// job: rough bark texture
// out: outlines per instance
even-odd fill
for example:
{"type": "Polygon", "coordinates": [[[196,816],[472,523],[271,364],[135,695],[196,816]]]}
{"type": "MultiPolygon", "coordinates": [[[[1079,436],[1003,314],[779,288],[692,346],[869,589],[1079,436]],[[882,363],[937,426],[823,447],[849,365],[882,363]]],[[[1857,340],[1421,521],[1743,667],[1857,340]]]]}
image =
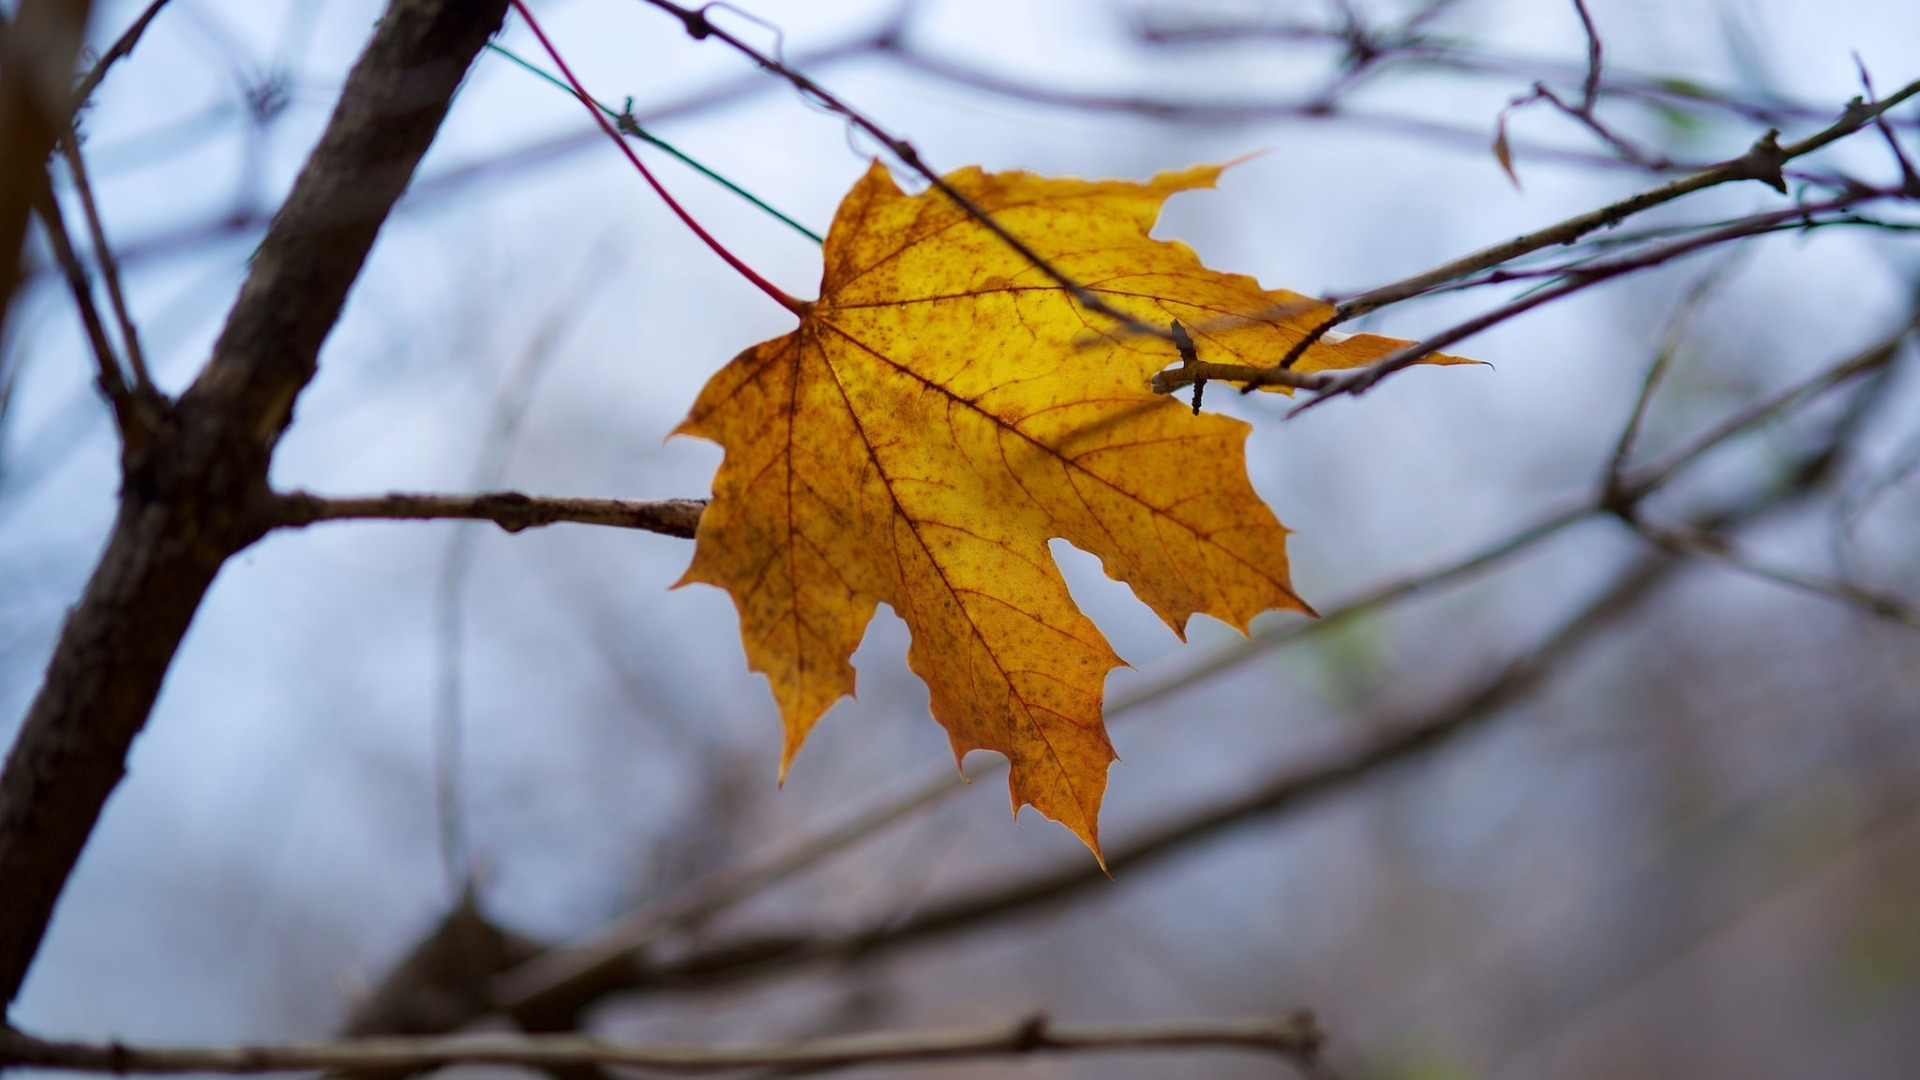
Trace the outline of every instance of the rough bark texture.
{"type": "Polygon", "coordinates": [[[66,620],[43,684],[0,777],[0,990],[9,1004],[19,990],[65,882],[117,781],[195,611],[224,561],[259,537],[268,523],[267,466],[298,394],[314,374],[317,355],[384,219],[436,132],[471,60],[504,17],[506,0],[394,0],[348,78],[331,120],[257,253],[207,367],[165,417],[151,441],[127,457],[119,516],[83,599],[66,620]]]}

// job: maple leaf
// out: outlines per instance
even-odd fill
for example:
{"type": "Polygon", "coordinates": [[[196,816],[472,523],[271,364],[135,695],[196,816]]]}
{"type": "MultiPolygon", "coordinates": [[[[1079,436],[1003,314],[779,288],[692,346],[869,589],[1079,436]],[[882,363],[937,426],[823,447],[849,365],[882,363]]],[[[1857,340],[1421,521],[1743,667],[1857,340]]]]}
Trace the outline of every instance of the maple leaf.
{"type": "MultiPolygon", "coordinates": [[[[1178,358],[1169,341],[1116,331],[936,190],[908,197],[877,162],[843,200],[825,244],[822,292],[792,333],[746,350],[710,379],[678,432],[708,438],[726,449],[683,583],[710,582],[733,595],[751,668],[768,676],[786,730],[781,776],[818,717],[856,685],[850,659],[878,603],[888,603],[911,629],[910,667],[930,685],[932,714],[948,730],[956,757],[985,748],[1008,756],[1014,810],[1027,803],[1076,833],[1098,855],[1097,816],[1114,753],[1100,717],[1105,677],[1123,662],[1073,601],[1046,544],[1057,536],[1090,553],[1182,636],[1189,616],[1204,612],[1245,631],[1255,614],[1277,608],[1312,613],[1289,585],[1284,528],[1250,486],[1243,459],[1248,425],[1150,392],[1149,379],[1178,358]]],[[[1328,304],[1205,268],[1188,246],[1148,237],[1163,201],[1174,192],[1213,185],[1221,167],[1198,167],[1141,182],[1087,181],[962,169],[946,181],[1106,303],[1151,325],[1190,327],[1202,359],[1270,366],[1332,311],[1328,304]]],[[[1301,372],[1366,364],[1406,342],[1354,334],[1311,346],[1295,365],[1301,372]]]]}

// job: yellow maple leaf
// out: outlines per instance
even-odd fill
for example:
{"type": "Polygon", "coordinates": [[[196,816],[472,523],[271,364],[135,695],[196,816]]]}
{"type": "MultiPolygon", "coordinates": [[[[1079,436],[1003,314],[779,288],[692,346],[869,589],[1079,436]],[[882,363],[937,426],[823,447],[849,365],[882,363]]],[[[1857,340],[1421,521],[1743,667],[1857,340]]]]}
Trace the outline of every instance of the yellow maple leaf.
{"type": "MultiPolygon", "coordinates": [[[[1097,815],[1114,753],[1100,717],[1105,677],[1123,662],[1073,601],[1046,545],[1057,536],[1090,553],[1180,634],[1192,613],[1208,613],[1242,630],[1265,609],[1311,610],[1289,587],[1284,528],[1252,489],[1243,464],[1248,425],[1151,392],[1150,377],[1179,358],[1167,340],[1118,333],[936,190],[908,197],[877,162],[843,200],[825,244],[822,292],[794,332],[744,351],[710,380],[677,432],[708,438],[726,449],[684,582],[710,582],[733,594],[751,668],[768,676],[785,724],[782,776],[814,722],[856,683],[850,659],[878,603],[888,603],[911,629],[910,667],[930,685],[932,713],[948,730],[956,757],[985,748],[1008,756],[1013,809],[1029,803],[1098,850],[1097,815]]],[[[1214,184],[1220,167],[1198,167],[1141,182],[1085,181],[963,169],[945,179],[1060,270],[1117,308],[1151,325],[1191,327],[1202,360],[1270,366],[1331,311],[1329,304],[1207,269],[1187,246],[1147,235],[1169,194],[1214,184]]],[[[1310,347],[1295,366],[1301,372],[1366,364],[1406,342],[1355,334],[1310,347]]]]}

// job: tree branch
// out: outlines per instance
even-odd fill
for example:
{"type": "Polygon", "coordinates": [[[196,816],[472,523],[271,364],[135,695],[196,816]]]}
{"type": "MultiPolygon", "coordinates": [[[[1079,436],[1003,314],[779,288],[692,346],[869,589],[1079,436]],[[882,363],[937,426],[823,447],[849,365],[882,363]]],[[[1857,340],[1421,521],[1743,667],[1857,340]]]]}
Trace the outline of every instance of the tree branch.
{"type": "MultiPolygon", "coordinates": [[[[1108,855],[1107,865],[1116,879],[1131,881],[1125,874],[1191,851],[1240,827],[1267,822],[1420,756],[1480,727],[1541,686],[1612,624],[1653,592],[1683,562],[1664,550],[1643,559],[1541,642],[1477,684],[1418,716],[1381,725],[1379,734],[1289,768],[1255,790],[1161,823],[1108,855]]],[[[600,984],[593,999],[545,1003],[579,1009],[606,994],[733,983],[805,966],[860,961],[1060,905],[1112,880],[1096,866],[1075,863],[944,903],[907,918],[889,916],[857,931],[798,931],[735,939],[665,960],[632,959],[621,982],[600,984]]],[[[1838,432],[1783,470],[1784,480],[1724,508],[1695,516],[1696,527],[1731,530],[1813,490],[1830,472],[1839,442],[1851,432],[1838,432]]]]}
{"type": "Polygon", "coordinates": [[[1385,725],[1383,733],[1286,769],[1255,790],[1163,822],[1107,853],[1106,870],[1092,863],[1063,866],[970,895],[957,897],[907,918],[889,916],[854,932],[801,931],[738,939],[663,961],[636,961],[624,989],[641,990],[731,983],[797,967],[864,960],[1061,905],[1105,885],[1177,856],[1189,854],[1243,826],[1270,821],[1422,755],[1483,724],[1543,685],[1551,674],[1593,640],[1599,630],[1627,612],[1665,579],[1678,560],[1664,553],[1644,561],[1535,648],[1510,662],[1495,674],[1422,715],[1385,725]]]}
{"type": "Polygon", "coordinates": [[[115,63],[131,54],[153,20],[170,0],[152,0],[142,13],[98,59],[74,91],[73,99],[75,112],[83,107],[115,63]]]}
{"type": "Polygon", "coordinates": [[[640,529],[683,538],[692,538],[707,501],[703,499],[674,499],[651,501],[539,496],[510,492],[458,495],[401,493],[355,498],[322,497],[301,491],[274,495],[265,513],[272,528],[303,527],[320,522],[352,520],[489,520],[511,533],[562,522],[640,529]]]}
{"type": "Polygon", "coordinates": [[[1423,272],[1340,301],[1332,318],[1292,349],[1276,367],[1288,369],[1311,344],[1335,326],[1537,250],[1570,243],[1648,209],[1715,186],[1741,180],[1759,180],[1784,193],[1787,189],[1781,170],[1785,163],[1813,152],[1866,127],[1890,109],[1920,93],[1920,81],[1913,82],[1887,98],[1869,104],[1859,97],[1852,100],[1834,123],[1807,138],[1782,146],[1777,141],[1778,131],[1769,131],[1741,156],[1530,233],[1482,249],[1423,272]]]}
{"type": "Polygon", "coordinates": [[[1113,307],[1091,289],[1066,274],[948,182],[922,160],[914,146],[884,128],[778,58],[767,55],[711,21],[707,14],[712,5],[689,9],[669,0],[642,0],[680,20],[691,38],[718,40],[753,61],[764,70],[785,79],[806,98],[846,120],[880,142],[898,160],[927,181],[969,217],[1026,260],[1089,311],[1099,313],[1135,334],[1171,341],[1169,332],[1113,307]]]}
{"type": "Polygon", "coordinates": [[[143,443],[150,428],[148,420],[144,418],[128,385],[92,293],[90,282],[75,250],[60,207],[49,189],[43,189],[35,199],[35,208],[56,263],[61,267],[96,366],[96,384],[111,408],[124,445],[133,448],[143,443]]]}
{"type": "Polygon", "coordinates": [[[1310,1015],[1300,1014],[1281,1020],[1208,1021],[1118,1025],[1055,1025],[1039,1014],[1008,1026],[838,1037],[805,1042],[724,1048],[677,1044],[614,1043],[583,1036],[500,1036],[347,1040],[332,1043],[172,1048],[52,1041],[0,1029],[0,1065],[123,1075],[197,1073],[243,1075],[320,1070],[364,1071],[415,1071],[457,1065],[492,1065],[543,1068],[596,1064],[684,1074],[763,1069],[823,1070],[864,1066],[1043,1055],[1185,1050],[1240,1051],[1289,1059],[1308,1076],[1321,1074],[1319,1055],[1324,1039],[1310,1015]]]}
{"type": "MultiPolygon", "coordinates": [[[[946,769],[937,774],[789,843],[633,911],[586,937],[548,950],[495,978],[491,998],[497,1009],[525,1023],[564,1024],[596,1000],[635,986],[636,972],[646,970],[646,950],[673,933],[691,930],[767,887],[900,822],[962,788],[962,781],[946,769]]],[[[1514,531],[1463,559],[1383,585],[1331,609],[1317,621],[1256,628],[1253,637],[1115,699],[1106,710],[1109,719],[1203,681],[1279,647],[1323,633],[1368,612],[1477,575],[1580,522],[1633,505],[1712,449],[1772,417],[1887,362],[1909,330],[1903,326],[1863,352],[1843,359],[1799,385],[1713,429],[1684,454],[1636,473],[1631,481],[1603,481],[1589,500],[1514,531]]],[[[996,758],[968,767],[967,779],[980,779],[1005,765],[996,758]]],[[[484,1007],[460,1015],[455,1026],[477,1019],[484,1007]]],[[[755,948],[733,949],[736,959],[752,955],[755,948]]],[[[1810,473],[1799,480],[1810,485],[1816,477],[1810,473]]],[[[762,943],[767,949],[792,947],[762,943]]]]}
{"type": "MultiPolygon", "coordinates": [[[[1863,188],[1829,201],[1752,215],[1663,244],[1608,259],[1488,278],[1484,284],[1530,276],[1553,276],[1560,279],[1420,341],[1402,347],[1365,366],[1343,370],[1294,371],[1288,358],[1271,367],[1199,362],[1155,373],[1150,383],[1155,393],[1168,394],[1196,380],[1215,380],[1238,384],[1244,393],[1271,384],[1312,391],[1316,396],[1293,408],[1290,417],[1342,394],[1361,395],[1385,377],[1414,365],[1445,348],[1521,314],[1615,278],[1665,264],[1714,247],[1782,231],[1800,231],[1824,225],[1855,221],[1853,209],[1872,200],[1910,198],[1904,191],[1863,188]]],[[[1295,359],[1339,321],[1337,313],[1288,351],[1287,357],[1295,359]]]]}
{"type": "MultiPolygon", "coordinates": [[[[571,1007],[561,1003],[589,1001],[626,982],[645,949],[669,934],[691,930],[770,886],[891,827],[909,821],[918,812],[1007,767],[1005,758],[970,759],[960,776],[948,767],[929,771],[933,774],[832,824],[810,831],[770,852],[696,882],[656,903],[634,910],[588,937],[549,950],[500,976],[495,982],[494,1000],[510,1015],[548,1018],[571,1007]]],[[[1255,630],[1253,638],[1227,646],[1205,659],[1114,699],[1104,712],[1109,722],[1285,645],[1316,637],[1392,603],[1476,576],[1599,512],[1594,506],[1584,506],[1524,527],[1463,559],[1383,586],[1326,611],[1320,619],[1255,630]]]]}
{"type": "Polygon", "coordinates": [[[134,388],[140,395],[150,397],[157,395],[140,340],[121,282],[118,264],[107,238],[82,153],[76,128],[69,124],[58,139],[59,147],[66,162],[87,223],[90,242],[119,328],[127,362],[134,380],[134,388]]]}
{"type": "Polygon", "coordinates": [[[334,113],[260,247],[205,370],[167,411],[148,445],[125,459],[119,514],[85,594],[66,620],[45,677],[0,776],[0,875],[8,894],[0,909],[0,1000],[12,1001],[26,976],[62,888],[124,768],[126,752],[146,721],[163,678],[203,596],[226,559],[263,535],[268,465],[296,398],[314,374],[318,353],[381,226],[435,134],[472,58],[501,22],[506,0],[393,0],[346,80],[334,113]]]}

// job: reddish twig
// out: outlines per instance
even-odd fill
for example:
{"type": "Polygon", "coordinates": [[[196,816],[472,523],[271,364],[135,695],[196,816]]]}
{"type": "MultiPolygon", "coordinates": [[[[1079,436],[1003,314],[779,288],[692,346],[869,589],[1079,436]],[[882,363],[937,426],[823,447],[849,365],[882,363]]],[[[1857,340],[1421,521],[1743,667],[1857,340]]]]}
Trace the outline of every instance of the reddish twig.
{"type": "Polygon", "coordinates": [[[1146,323],[1112,306],[1090,288],[1064,273],[924,162],[914,146],[881,126],[778,58],[765,54],[708,19],[705,8],[686,8],[667,0],[643,0],[680,20],[691,38],[718,40],[750,59],[765,70],[786,80],[806,97],[842,117],[882,144],[893,156],[943,194],[962,211],[1022,257],[1071,296],[1081,307],[1111,319],[1132,333],[1172,341],[1169,330],[1146,323]]]}
{"type": "Polygon", "coordinates": [[[511,5],[521,16],[596,123],[619,148],[647,183],[685,225],[727,264],[767,295],[798,316],[804,317],[812,306],[791,296],[767,280],[731,252],[699,224],[673,197],[655,177],[612,123],[604,115],[521,0],[510,0],[511,5]]]}

